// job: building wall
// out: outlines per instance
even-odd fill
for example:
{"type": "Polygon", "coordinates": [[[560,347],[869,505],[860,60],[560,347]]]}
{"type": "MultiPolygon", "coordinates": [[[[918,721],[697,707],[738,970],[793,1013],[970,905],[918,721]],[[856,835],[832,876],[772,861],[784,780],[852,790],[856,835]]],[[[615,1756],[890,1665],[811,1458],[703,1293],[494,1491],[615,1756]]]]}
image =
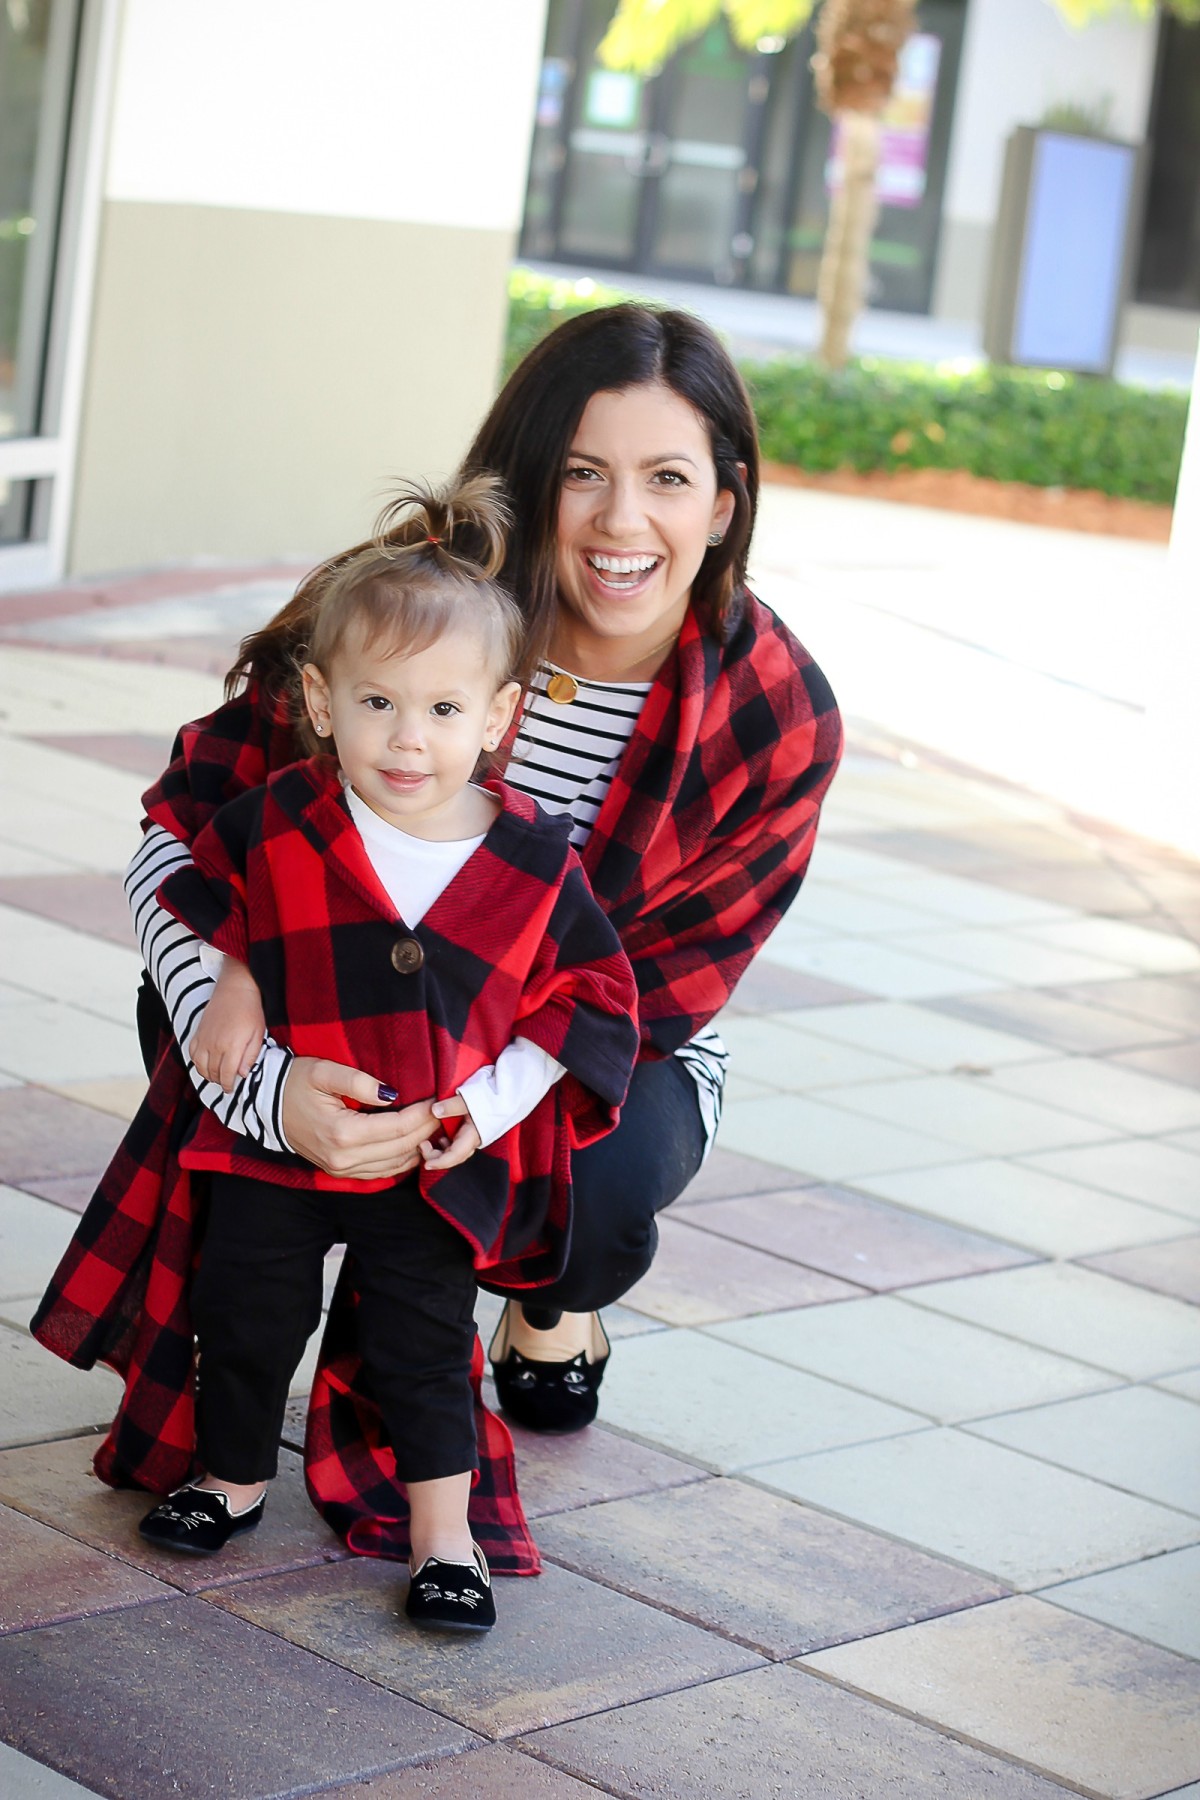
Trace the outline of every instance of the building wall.
{"type": "Polygon", "coordinates": [[[391,476],[450,472],[494,390],[503,329],[506,272],[519,222],[546,0],[459,0],[452,10],[418,0],[254,0],[124,0],[69,557],[73,573],[204,556],[322,555],[363,533],[391,476]]]}
{"type": "Polygon", "coordinates": [[[998,204],[1005,144],[1014,127],[1037,123],[1051,106],[1066,102],[1092,107],[1110,101],[1112,135],[1134,141],[1143,139],[1149,119],[1158,28],[1156,21],[1117,16],[1079,29],[1070,26],[1049,0],[969,0],[949,157],[934,311],[938,316],[976,320],[982,318],[993,224],[998,204]]]}

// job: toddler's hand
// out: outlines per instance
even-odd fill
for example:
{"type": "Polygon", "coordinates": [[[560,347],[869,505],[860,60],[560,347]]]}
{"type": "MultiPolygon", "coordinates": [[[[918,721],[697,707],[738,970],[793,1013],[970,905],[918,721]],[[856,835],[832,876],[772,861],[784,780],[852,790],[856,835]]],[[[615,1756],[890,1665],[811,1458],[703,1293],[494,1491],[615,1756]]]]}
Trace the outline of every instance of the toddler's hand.
{"type": "Polygon", "coordinates": [[[203,1079],[218,1084],[227,1093],[232,1091],[239,1079],[250,1072],[264,1040],[265,1019],[258,987],[247,968],[232,958],[226,958],[213,991],[191,1040],[190,1055],[194,1066],[203,1079]]]}
{"type": "Polygon", "coordinates": [[[447,1100],[436,1102],[432,1109],[436,1119],[457,1117],[463,1120],[452,1137],[443,1132],[431,1141],[422,1144],[421,1153],[428,1169],[443,1170],[458,1166],[468,1160],[481,1145],[480,1134],[469,1116],[467,1107],[460,1095],[456,1094],[447,1100]]]}

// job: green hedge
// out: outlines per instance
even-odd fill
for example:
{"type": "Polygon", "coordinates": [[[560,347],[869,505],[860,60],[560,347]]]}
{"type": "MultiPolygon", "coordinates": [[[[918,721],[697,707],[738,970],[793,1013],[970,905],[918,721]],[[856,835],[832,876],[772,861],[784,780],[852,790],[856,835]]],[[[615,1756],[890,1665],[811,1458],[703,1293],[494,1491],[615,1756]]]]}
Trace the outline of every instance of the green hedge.
{"type": "MultiPolygon", "coordinates": [[[[924,468],[964,469],[980,476],[1047,487],[1070,487],[1171,504],[1177,483],[1188,402],[1185,394],[1134,388],[1106,380],[1048,372],[986,367],[965,371],[948,366],[909,365],[864,357],[836,374],[809,359],[784,357],[741,364],[757,412],[763,456],[810,471],[924,468]]],[[[506,374],[537,341],[564,318],[622,298],[616,291],[591,283],[548,280],[517,269],[511,279],[506,374]]]]}

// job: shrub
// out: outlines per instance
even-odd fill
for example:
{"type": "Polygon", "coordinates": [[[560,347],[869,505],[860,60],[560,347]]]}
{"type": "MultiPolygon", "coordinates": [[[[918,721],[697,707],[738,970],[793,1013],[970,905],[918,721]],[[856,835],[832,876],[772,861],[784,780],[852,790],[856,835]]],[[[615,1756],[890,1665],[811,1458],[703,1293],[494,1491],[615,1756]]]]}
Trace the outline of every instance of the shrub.
{"type": "MultiPolygon", "coordinates": [[[[1138,389],[1100,378],[1007,368],[910,365],[864,357],[838,373],[806,358],[785,356],[740,365],[754,401],[765,458],[811,471],[925,468],[963,469],[980,476],[1047,487],[1074,487],[1170,505],[1177,485],[1188,402],[1185,394],[1138,389]]],[[[516,269],[511,278],[506,374],[540,338],[566,317],[622,299],[622,294],[589,281],[553,280],[516,269]]]]}

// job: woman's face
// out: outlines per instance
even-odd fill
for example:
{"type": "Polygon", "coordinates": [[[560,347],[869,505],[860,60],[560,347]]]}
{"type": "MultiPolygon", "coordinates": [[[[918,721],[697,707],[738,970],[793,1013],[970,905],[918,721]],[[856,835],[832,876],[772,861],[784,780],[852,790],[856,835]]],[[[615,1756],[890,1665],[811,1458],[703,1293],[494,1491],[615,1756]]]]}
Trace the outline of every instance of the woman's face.
{"type": "Polygon", "coordinates": [[[689,403],[661,383],[593,394],[582,416],[567,457],[558,511],[557,578],[562,612],[554,641],[557,655],[573,655],[576,672],[601,678],[619,662],[630,667],[669,644],[682,624],[710,533],[726,533],[734,512],[734,495],[719,489],[705,422],[689,403]]]}

